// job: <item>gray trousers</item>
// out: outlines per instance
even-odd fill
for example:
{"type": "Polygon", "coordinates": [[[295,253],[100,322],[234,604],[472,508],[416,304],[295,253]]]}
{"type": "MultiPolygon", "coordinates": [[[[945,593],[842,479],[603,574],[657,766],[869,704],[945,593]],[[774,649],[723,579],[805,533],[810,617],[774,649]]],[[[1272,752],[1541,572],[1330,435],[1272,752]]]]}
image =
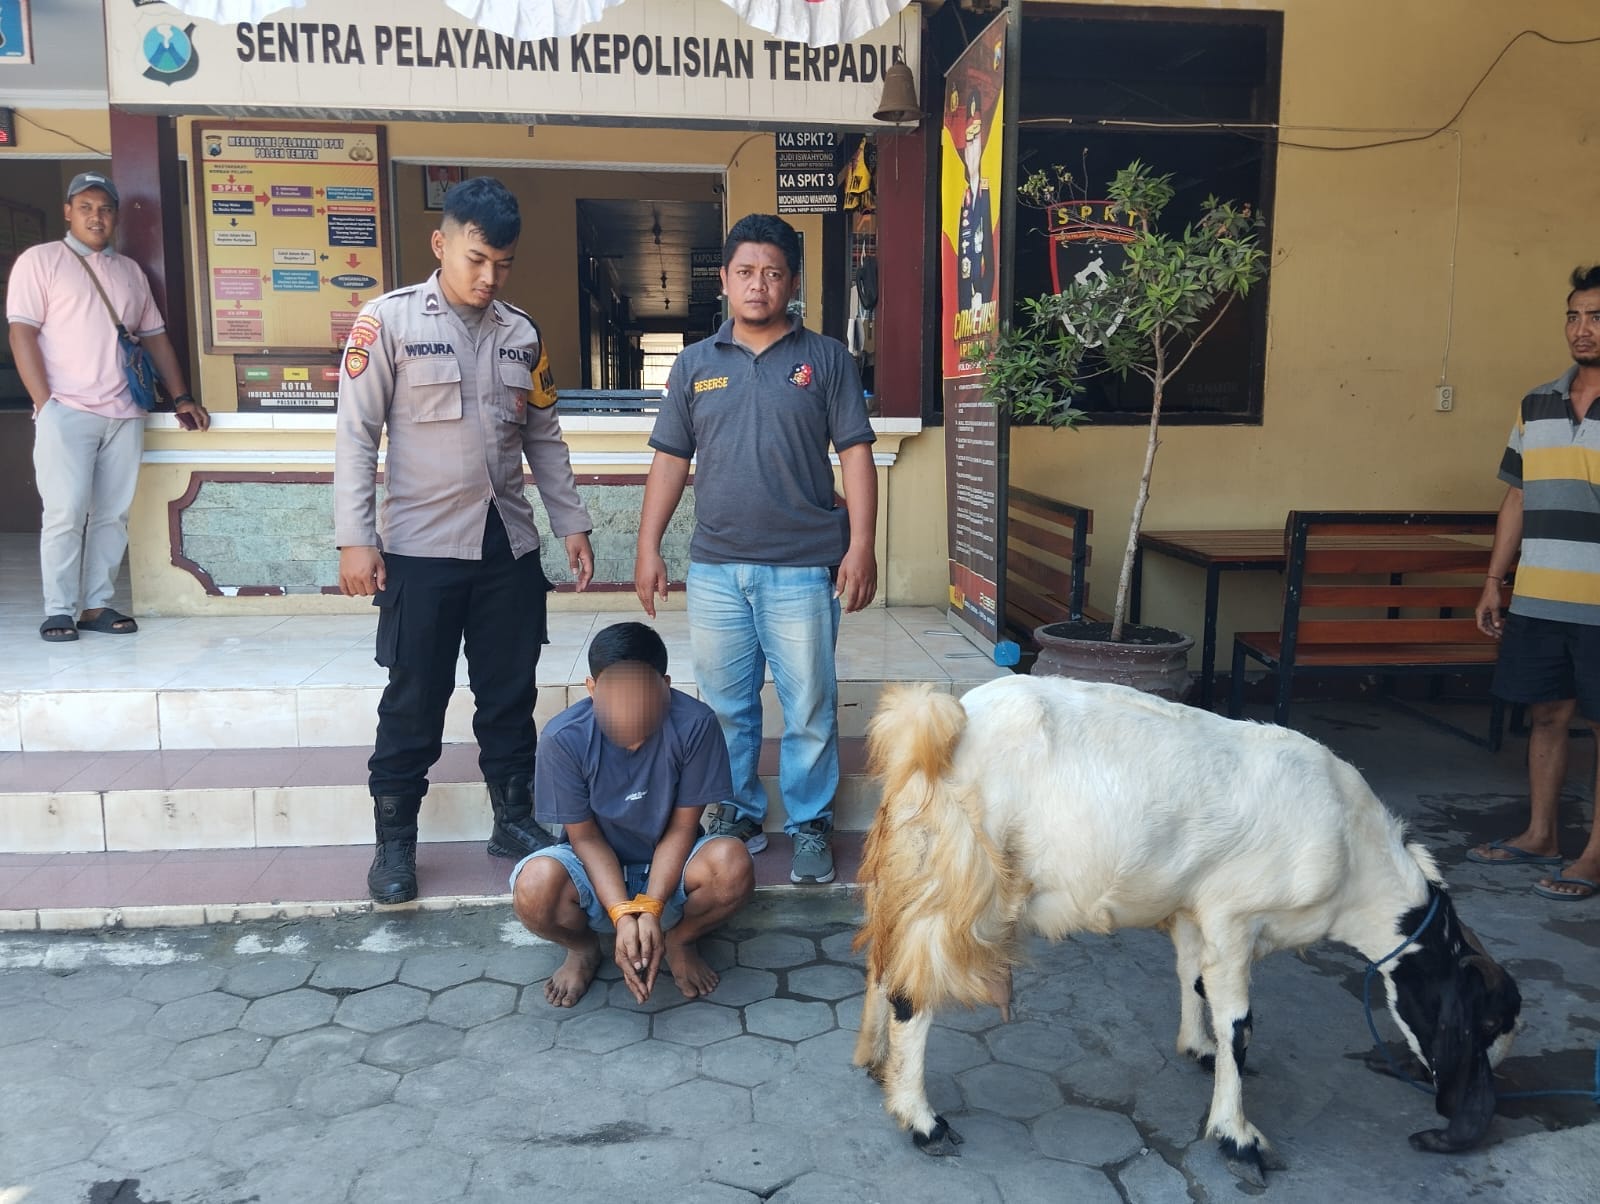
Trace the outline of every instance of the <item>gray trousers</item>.
{"type": "Polygon", "coordinates": [[[37,484],[43,505],[40,553],[45,615],[65,614],[76,618],[80,611],[106,607],[112,600],[116,576],[128,543],[127,522],[138,479],[145,424],[143,418],[109,419],[51,401],[36,415],[34,456],[37,484]]]}

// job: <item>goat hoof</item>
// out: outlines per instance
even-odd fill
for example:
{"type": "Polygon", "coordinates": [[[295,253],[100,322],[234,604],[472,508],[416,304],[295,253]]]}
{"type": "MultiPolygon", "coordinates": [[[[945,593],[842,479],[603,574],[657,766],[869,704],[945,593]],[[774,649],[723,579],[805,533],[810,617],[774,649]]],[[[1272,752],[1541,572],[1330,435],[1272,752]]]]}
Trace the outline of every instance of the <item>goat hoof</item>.
{"type": "Polygon", "coordinates": [[[1454,1153],[1470,1147],[1450,1140],[1445,1129],[1421,1131],[1411,1134],[1408,1140],[1413,1149],[1421,1152],[1442,1153],[1454,1153]]]}
{"type": "Polygon", "coordinates": [[[947,1122],[942,1116],[936,1115],[934,1127],[929,1134],[925,1135],[913,1131],[913,1142],[920,1151],[932,1157],[959,1156],[958,1147],[964,1140],[947,1122]]]}
{"type": "Polygon", "coordinates": [[[1207,1074],[1215,1073],[1215,1053],[1201,1053],[1197,1051],[1189,1051],[1189,1054],[1207,1074]]]}
{"type": "Polygon", "coordinates": [[[1266,1188],[1266,1171],[1271,1170],[1281,1171],[1286,1168],[1286,1163],[1265,1141],[1254,1141],[1243,1147],[1228,1138],[1221,1138],[1219,1144],[1226,1166],[1231,1173],[1245,1183],[1258,1188],[1266,1188]]]}

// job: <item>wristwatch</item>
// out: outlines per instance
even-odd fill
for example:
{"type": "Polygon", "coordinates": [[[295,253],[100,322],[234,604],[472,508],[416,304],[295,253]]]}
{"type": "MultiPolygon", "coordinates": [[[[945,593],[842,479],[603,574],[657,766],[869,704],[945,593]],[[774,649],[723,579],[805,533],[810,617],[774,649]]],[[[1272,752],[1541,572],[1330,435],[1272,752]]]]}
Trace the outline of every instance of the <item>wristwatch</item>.
{"type": "Polygon", "coordinates": [[[188,393],[183,393],[173,397],[174,406],[184,402],[194,402],[195,400],[192,394],[188,393]]]}

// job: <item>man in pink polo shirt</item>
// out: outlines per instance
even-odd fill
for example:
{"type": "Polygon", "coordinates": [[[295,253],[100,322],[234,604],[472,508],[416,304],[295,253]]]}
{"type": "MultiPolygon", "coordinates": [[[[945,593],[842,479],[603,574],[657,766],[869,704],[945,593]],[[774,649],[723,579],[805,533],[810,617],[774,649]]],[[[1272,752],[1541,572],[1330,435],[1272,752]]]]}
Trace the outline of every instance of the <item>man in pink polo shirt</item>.
{"type": "Polygon", "coordinates": [[[134,620],[110,608],[116,574],[127,546],[127,524],[142,454],[144,413],[132,399],[122,367],[117,332],[106,302],[148,351],[183,424],[189,429],[207,430],[210,416],[185,388],[183,373],[140,265],[112,249],[120,198],[113,182],[104,174],[89,172],[77,174],[68,186],[65,214],[68,232],[63,240],[31,247],[17,258],[9,280],[6,308],[12,354],[34,408],[36,477],[44,509],[40,544],[45,616],[39,632],[46,642],[78,640],[80,630],[129,635],[138,629],[134,620]]]}

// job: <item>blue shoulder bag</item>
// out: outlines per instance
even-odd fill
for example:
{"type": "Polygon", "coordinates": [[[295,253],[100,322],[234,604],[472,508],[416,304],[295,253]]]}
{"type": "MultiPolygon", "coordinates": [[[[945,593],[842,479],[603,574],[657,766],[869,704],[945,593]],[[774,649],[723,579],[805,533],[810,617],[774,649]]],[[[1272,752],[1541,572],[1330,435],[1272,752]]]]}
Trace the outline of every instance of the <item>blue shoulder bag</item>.
{"type": "Polygon", "coordinates": [[[97,276],[85,257],[74,252],[93,282],[115,326],[119,347],[119,356],[132,399],[142,410],[151,411],[157,402],[156,384],[158,377],[153,360],[138,338],[123,324],[97,276]]]}

